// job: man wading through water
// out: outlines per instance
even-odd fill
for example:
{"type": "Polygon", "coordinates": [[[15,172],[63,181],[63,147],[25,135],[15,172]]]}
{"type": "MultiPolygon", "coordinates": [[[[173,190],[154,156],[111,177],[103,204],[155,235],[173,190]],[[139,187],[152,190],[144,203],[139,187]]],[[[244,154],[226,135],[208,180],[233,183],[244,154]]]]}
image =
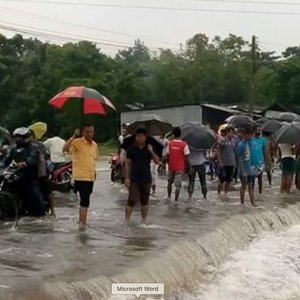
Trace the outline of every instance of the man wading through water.
{"type": "Polygon", "coordinates": [[[73,170],[73,177],[75,181],[75,189],[79,192],[80,198],[79,223],[79,230],[85,230],[87,223],[87,214],[90,203],[90,197],[93,191],[94,182],[96,178],[96,162],[99,156],[97,144],[93,141],[94,135],[94,127],[91,125],[85,125],[82,129],[82,138],[77,138],[79,132],[76,129],[74,136],[67,141],[64,147],[63,152],[69,152],[72,154],[73,170]]]}
{"type": "Polygon", "coordinates": [[[147,137],[146,130],[142,129],[137,129],[135,136],[135,142],[134,146],[128,149],[127,153],[127,157],[125,170],[125,184],[129,191],[129,198],[127,203],[125,215],[125,220],[127,224],[130,219],[134,207],[136,202],[140,201],[141,205],[141,211],[142,223],[146,225],[146,220],[148,212],[148,206],[151,187],[152,182],[151,169],[151,161],[153,160],[156,164],[160,164],[160,159],[155,153],[151,145],[147,145],[147,137]]]}

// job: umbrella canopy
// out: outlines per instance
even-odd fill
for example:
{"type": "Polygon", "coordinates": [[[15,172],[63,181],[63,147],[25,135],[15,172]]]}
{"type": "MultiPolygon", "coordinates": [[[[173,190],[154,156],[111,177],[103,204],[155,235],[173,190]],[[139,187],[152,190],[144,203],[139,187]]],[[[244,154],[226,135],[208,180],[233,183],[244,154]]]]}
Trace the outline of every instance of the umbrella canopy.
{"type": "Polygon", "coordinates": [[[191,122],[190,123],[186,123],[181,126],[180,126],[182,133],[182,139],[186,141],[192,149],[197,151],[198,150],[211,149],[214,145],[216,143],[217,139],[215,132],[199,123],[195,123],[191,122]]]}
{"type": "Polygon", "coordinates": [[[283,143],[293,145],[299,142],[300,140],[300,125],[298,124],[284,124],[277,132],[276,131],[274,135],[276,143],[283,143]]]}
{"type": "Polygon", "coordinates": [[[70,87],[63,91],[58,94],[50,100],[49,99],[49,104],[59,109],[60,109],[71,99],[82,99],[82,114],[97,114],[106,115],[105,105],[115,110],[116,110],[114,106],[110,100],[104,96],[94,89],[89,88],[81,86],[73,86],[75,87],[70,87]]]}
{"type": "Polygon", "coordinates": [[[162,136],[171,131],[172,131],[173,127],[170,123],[164,120],[159,116],[154,114],[145,114],[130,124],[127,130],[129,134],[134,134],[138,128],[146,129],[148,135],[151,136],[162,136]]]}
{"type": "Polygon", "coordinates": [[[279,121],[275,120],[270,120],[262,126],[262,130],[264,133],[268,133],[272,134],[279,130],[282,126],[282,125],[279,121]]]}
{"type": "Polygon", "coordinates": [[[47,131],[47,124],[42,122],[37,122],[28,127],[28,129],[33,131],[37,140],[39,140],[44,136],[47,131]]]}
{"type": "MultiPolygon", "coordinates": [[[[152,137],[148,137],[146,142],[147,146],[148,144],[152,145],[154,152],[160,157],[162,157],[164,146],[164,145],[152,137]]],[[[129,151],[127,150],[134,145],[135,141],[135,136],[133,135],[124,139],[123,143],[121,146],[125,151],[129,151]]]]}
{"type": "Polygon", "coordinates": [[[232,125],[237,128],[239,128],[246,125],[254,125],[254,121],[249,117],[244,115],[233,115],[225,120],[225,122],[232,125]]]}
{"type": "Polygon", "coordinates": [[[300,116],[294,113],[290,112],[284,112],[277,114],[275,117],[275,119],[282,121],[288,122],[292,122],[298,117],[300,117],[300,116]]]}

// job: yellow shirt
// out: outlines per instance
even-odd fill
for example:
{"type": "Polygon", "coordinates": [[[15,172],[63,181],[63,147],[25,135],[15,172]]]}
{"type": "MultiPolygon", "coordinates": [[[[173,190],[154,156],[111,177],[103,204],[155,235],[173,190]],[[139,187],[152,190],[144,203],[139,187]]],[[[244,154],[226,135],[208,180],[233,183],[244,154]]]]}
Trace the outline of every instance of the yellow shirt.
{"type": "Polygon", "coordinates": [[[96,162],[99,156],[98,152],[98,148],[97,144],[93,141],[89,142],[84,138],[77,138],[79,139],[74,139],[71,145],[70,151],[72,155],[73,169],[73,176],[74,180],[81,181],[95,181],[96,177],[96,162]]]}

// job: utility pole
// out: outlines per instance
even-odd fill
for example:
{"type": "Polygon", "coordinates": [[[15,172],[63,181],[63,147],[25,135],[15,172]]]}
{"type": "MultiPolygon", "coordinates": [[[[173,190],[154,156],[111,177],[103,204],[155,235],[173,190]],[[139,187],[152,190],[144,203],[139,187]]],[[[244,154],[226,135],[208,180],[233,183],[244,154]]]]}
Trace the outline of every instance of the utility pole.
{"type": "Polygon", "coordinates": [[[251,74],[252,72],[251,83],[251,89],[249,103],[249,109],[250,117],[253,118],[254,109],[255,95],[255,77],[257,68],[256,65],[256,36],[253,35],[252,38],[251,53],[252,69],[251,74]]]}

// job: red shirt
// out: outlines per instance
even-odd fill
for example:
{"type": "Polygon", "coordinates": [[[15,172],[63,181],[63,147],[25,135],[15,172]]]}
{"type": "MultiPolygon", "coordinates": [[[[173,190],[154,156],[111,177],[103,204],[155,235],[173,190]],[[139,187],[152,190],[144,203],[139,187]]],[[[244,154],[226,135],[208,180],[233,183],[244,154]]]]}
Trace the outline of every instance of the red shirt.
{"type": "Polygon", "coordinates": [[[169,160],[169,170],[173,172],[184,172],[185,168],[186,156],[190,154],[188,146],[186,142],[181,140],[171,140],[168,145],[167,152],[169,160]]]}

